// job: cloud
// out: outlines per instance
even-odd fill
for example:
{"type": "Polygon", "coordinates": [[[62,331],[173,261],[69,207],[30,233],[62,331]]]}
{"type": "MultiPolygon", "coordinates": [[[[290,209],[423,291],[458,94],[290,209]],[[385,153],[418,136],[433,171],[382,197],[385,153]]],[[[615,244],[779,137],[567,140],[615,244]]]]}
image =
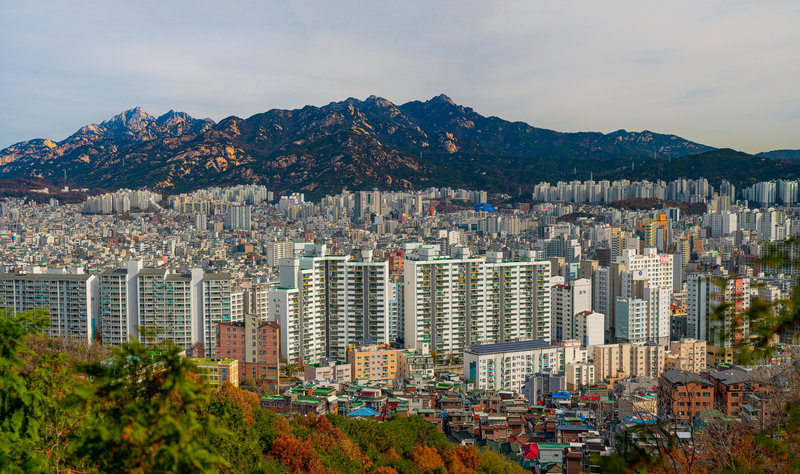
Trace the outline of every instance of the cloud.
{"type": "Polygon", "coordinates": [[[272,108],[290,108],[376,94],[397,102],[427,98],[443,92],[479,112],[559,130],[653,130],[672,133],[715,146],[729,146],[753,152],[777,148],[800,148],[795,131],[800,123],[796,78],[800,76],[800,3],[787,1],[761,2],[746,1],[600,2],[254,2],[144,2],[130,3],[76,1],[45,3],[16,2],[0,20],[0,107],[0,146],[35,137],[62,139],[86,123],[98,122],[137,104],[156,115],[174,109],[217,120],[231,114],[246,116],[272,108]]]}

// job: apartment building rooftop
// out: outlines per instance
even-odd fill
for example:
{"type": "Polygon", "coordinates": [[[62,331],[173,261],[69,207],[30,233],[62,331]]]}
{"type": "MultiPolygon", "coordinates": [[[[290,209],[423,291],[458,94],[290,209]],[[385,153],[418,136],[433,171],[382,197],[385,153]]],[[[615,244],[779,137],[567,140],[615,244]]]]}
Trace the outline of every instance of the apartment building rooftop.
{"type": "Polygon", "coordinates": [[[474,345],[467,351],[480,355],[499,353],[552,348],[550,344],[543,340],[530,340],[526,341],[518,341],[479,345],[474,345]]]}

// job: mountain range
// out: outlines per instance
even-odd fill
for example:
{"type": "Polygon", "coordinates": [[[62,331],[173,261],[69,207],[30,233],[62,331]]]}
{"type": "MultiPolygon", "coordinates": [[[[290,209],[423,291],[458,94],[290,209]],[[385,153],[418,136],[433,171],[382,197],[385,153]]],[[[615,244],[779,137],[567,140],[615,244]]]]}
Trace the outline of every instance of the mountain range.
{"type": "Polygon", "coordinates": [[[414,101],[399,105],[372,95],[364,101],[352,98],[320,107],[308,106],[294,110],[273,109],[244,119],[232,116],[216,123],[209,119],[196,119],[184,113],[171,111],[157,118],[137,107],[96,125],[87,125],[59,143],[45,138],[21,142],[0,151],[0,178],[33,178],[97,188],[147,187],[171,194],[209,185],[259,183],[277,192],[298,191],[316,196],[348,189],[417,189],[432,186],[450,186],[516,193],[542,181],[623,177],[656,179],[705,176],[712,180],[727,179],[740,185],[773,176],[800,176],[800,162],[789,161],[788,150],[781,155],[760,157],[696,143],[674,135],[620,130],[607,134],[592,132],[563,133],[481,114],[458,104],[443,94],[426,101],[414,101]]]}

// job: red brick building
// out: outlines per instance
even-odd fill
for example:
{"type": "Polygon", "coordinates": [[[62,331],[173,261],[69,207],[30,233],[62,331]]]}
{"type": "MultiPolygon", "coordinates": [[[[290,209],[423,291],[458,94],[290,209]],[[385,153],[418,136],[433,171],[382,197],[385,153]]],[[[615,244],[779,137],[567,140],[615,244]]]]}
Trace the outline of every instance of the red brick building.
{"type": "Polygon", "coordinates": [[[669,370],[661,374],[658,383],[658,416],[664,419],[686,422],[691,422],[702,410],[711,410],[715,408],[714,389],[714,383],[694,373],[680,370],[669,370]]]}
{"type": "Polygon", "coordinates": [[[234,358],[239,361],[239,376],[241,380],[245,378],[252,378],[257,381],[263,380],[277,381],[279,373],[279,326],[277,322],[258,321],[255,315],[245,315],[245,322],[219,322],[215,323],[216,337],[216,353],[218,357],[234,358]]]}
{"type": "Polygon", "coordinates": [[[715,395],[715,399],[718,409],[727,416],[738,418],[742,416],[742,408],[746,402],[746,397],[750,394],[763,390],[762,384],[754,380],[750,373],[742,369],[734,367],[730,369],[717,372],[710,374],[710,379],[714,383],[715,395]]]}
{"type": "Polygon", "coordinates": [[[404,250],[401,249],[390,252],[387,252],[386,260],[388,260],[389,264],[389,270],[390,274],[398,274],[402,275],[404,270],[404,250]]]}

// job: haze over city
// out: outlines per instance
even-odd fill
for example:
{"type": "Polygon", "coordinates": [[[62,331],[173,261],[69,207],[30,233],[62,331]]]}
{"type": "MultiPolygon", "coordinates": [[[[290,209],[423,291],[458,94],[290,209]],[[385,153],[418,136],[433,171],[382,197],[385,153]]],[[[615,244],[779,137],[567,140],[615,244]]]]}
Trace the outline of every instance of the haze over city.
{"type": "Polygon", "coordinates": [[[796,133],[800,122],[800,91],[796,86],[800,71],[800,4],[791,1],[633,2],[437,2],[419,2],[384,4],[352,2],[238,2],[233,5],[210,2],[138,2],[133,5],[80,1],[47,5],[26,3],[6,4],[0,23],[0,50],[5,64],[0,72],[0,148],[31,138],[63,139],[85,124],[97,123],[137,104],[155,116],[172,109],[218,120],[231,115],[245,117],[274,108],[293,108],[376,94],[397,103],[445,94],[481,113],[561,131],[649,130],[673,134],[714,147],[730,147],[751,153],[800,146],[796,133]]]}

